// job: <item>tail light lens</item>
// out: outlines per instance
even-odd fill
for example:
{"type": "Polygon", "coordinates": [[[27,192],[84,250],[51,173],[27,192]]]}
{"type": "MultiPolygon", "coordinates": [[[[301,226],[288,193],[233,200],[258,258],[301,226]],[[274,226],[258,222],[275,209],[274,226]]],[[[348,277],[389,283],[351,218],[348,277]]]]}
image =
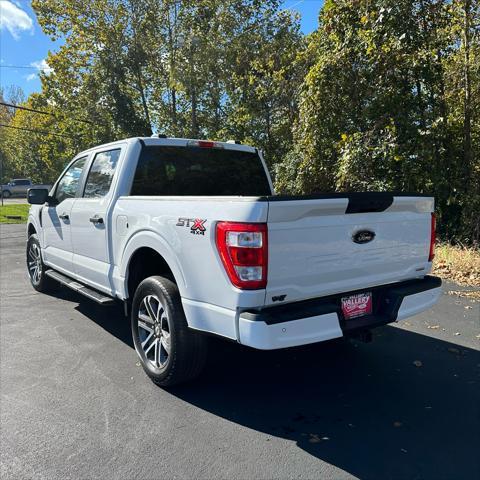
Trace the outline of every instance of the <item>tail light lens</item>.
{"type": "Polygon", "coordinates": [[[436,229],[436,218],[434,213],[432,213],[431,216],[431,232],[430,245],[428,261],[430,262],[433,261],[435,254],[436,229]]]}
{"type": "Polygon", "coordinates": [[[220,257],[227,274],[232,284],[241,289],[262,289],[266,288],[267,280],[268,248],[267,225],[263,223],[246,223],[218,222],[216,228],[216,242],[220,257]]]}

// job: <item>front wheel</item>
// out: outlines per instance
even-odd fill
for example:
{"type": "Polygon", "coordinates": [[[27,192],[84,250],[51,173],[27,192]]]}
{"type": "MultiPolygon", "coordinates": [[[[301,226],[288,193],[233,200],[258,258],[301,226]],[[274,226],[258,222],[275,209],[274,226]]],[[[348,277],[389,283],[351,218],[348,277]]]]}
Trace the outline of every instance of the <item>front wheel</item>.
{"type": "Polygon", "coordinates": [[[28,239],[26,252],[28,273],[29,275],[30,281],[34,289],[40,292],[45,292],[52,289],[53,285],[53,280],[49,277],[45,275],[46,269],[42,259],[40,243],[36,234],[32,234],[28,239]]]}
{"type": "Polygon", "coordinates": [[[206,360],[207,340],[203,335],[188,328],[177,285],[168,279],[158,276],[152,276],[142,281],[136,290],[132,304],[131,321],[133,341],[144,370],[154,383],[160,386],[165,387],[188,381],[199,375],[203,368],[206,360]]]}
{"type": "Polygon", "coordinates": [[[7,190],[3,190],[5,191],[2,191],[2,194],[3,198],[7,199],[11,197],[11,192],[7,190]]]}

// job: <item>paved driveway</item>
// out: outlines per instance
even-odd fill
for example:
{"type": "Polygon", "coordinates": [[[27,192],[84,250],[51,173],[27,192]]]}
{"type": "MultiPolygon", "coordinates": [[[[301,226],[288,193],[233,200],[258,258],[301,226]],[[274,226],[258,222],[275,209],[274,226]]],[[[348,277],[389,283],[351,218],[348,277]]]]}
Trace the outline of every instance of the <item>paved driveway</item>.
{"type": "MultiPolygon", "coordinates": [[[[1,408],[1,479],[40,478],[52,479],[137,478],[269,479],[273,478],[338,479],[357,477],[364,479],[479,479],[479,409],[480,401],[479,304],[446,293],[434,309],[404,322],[401,326],[387,326],[376,331],[374,344],[340,345],[333,343],[269,353],[245,349],[234,344],[212,341],[208,371],[196,382],[166,391],[153,385],[138,366],[128,326],[120,307],[102,308],[65,289],[59,289],[58,297],[36,294],[29,285],[24,266],[24,226],[0,226],[1,336],[0,378],[1,408]]],[[[458,289],[453,285],[446,285],[446,291],[458,289]]]]}

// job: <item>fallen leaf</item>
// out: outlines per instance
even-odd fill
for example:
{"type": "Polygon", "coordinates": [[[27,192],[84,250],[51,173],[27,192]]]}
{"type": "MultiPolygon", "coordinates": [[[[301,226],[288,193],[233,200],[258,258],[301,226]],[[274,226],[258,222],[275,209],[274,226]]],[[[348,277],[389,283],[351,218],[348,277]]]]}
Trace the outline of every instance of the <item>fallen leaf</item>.
{"type": "Polygon", "coordinates": [[[458,336],[462,334],[459,332],[455,332],[455,334],[453,335],[458,336]]]}
{"type": "Polygon", "coordinates": [[[401,427],[402,425],[402,423],[397,421],[396,420],[393,424],[394,427],[401,427]]]}
{"type": "Polygon", "coordinates": [[[466,291],[451,290],[446,293],[449,295],[453,295],[461,297],[464,297],[472,299],[480,299],[480,290],[466,291]]]}
{"type": "Polygon", "coordinates": [[[468,305],[463,308],[467,309],[472,309],[473,307],[468,305]]]}
{"type": "Polygon", "coordinates": [[[423,365],[423,364],[420,360],[416,360],[412,363],[417,367],[422,367],[423,365]]]}
{"type": "Polygon", "coordinates": [[[401,450],[400,448],[401,452],[406,453],[407,453],[407,450],[402,448],[401,450]]]}
{"type": "Polygon", "coordinates": [[[312,443],[319,443],[322,441],[326,441],[330,440],[330,438],[326,436],[320,438],[318,434],[310,434],[309,442],[312,443]]]}
{"type": "Polygon", "coordinates": [[[438,329],[439,327],[439,325],[428,325],[427,328],[430,329],[438,329]]]}

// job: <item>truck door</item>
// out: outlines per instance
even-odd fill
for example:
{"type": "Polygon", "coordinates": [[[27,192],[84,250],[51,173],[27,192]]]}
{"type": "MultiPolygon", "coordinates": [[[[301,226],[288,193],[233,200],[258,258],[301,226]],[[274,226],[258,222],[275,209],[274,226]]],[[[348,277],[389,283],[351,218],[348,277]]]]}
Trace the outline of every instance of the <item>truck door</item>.
{"type": "Polygon", "coordinates": [[[80,181],[87,158],[87,155],[75,160],[65,171],[58,181],[53,196],[54,200],[51,205],[44,206],[42,212],[43,252],[42,252],[44,260],[47,264],[65,273],[69,274],[73,272],[72,258],[71,221],[71,210],[80,185],[80,181]]]}
{"type": "Polygon", "coordinates": [[[95,152],[91,160],[82,193],[76,201],[71,212],[72,239],[73,245],[73,262],[77,278],[94,287],[107,293],[112,292],[111,278],[113,259],[110,259],[109,234],[111,230],[111,219],[109,215],[109,207],[112,202],[113,190],[112,184],[122,147],[117,147],[95,152]]]}

